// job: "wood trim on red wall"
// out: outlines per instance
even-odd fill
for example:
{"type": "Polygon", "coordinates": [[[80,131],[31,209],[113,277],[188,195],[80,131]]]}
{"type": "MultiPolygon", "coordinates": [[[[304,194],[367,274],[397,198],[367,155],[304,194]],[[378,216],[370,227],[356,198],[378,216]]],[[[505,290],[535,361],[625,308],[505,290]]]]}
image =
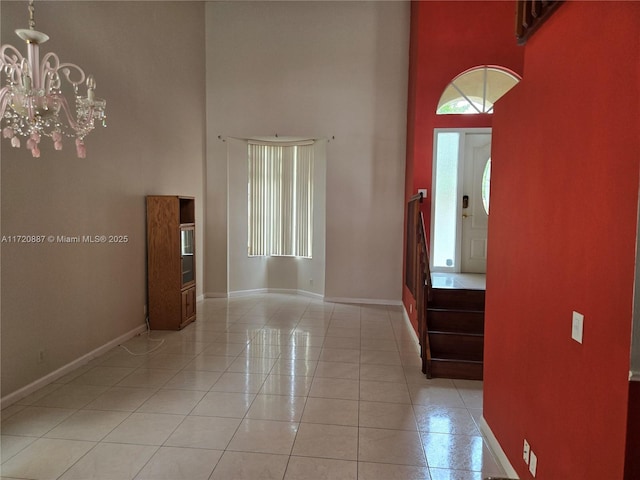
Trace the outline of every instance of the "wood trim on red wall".
{"type": "Polygon", "coordinates": [[[627,432],[625,462],[625,473],[624,480],[636,480],[640,479],[640,381],[630,381],[629,386],[628,415],[627,424],[627,432]]]}

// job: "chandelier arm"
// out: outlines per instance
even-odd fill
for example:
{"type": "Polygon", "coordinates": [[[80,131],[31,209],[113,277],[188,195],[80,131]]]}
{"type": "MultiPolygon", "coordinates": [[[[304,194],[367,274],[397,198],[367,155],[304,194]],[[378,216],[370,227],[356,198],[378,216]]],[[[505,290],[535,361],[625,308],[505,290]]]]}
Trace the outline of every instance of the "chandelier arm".
{"type": "Polygon", "coordinates": [[[47,74],[56,74],[61,70],[68,82],[75,87],[83,83],[86,78],[86,74],[78,65],[70,63],[60,63],[59,57],[54,52],[48,52],[42,59],[41,78],[47,78],[47,74]],[[79,79],[76,81],[71,78],[73,72],[79,75],[79,79]]]}
{"type": "Polygon", "coordinates": [[[0,89],[0,118],[3,118],[9,101],[9,95],[10,97],[9,89],[8,87],[4,87],[0,89]]]}
{"type": "Polygon", "coordinates": [[[86,79],[86,75],[84,71],[78,66],[74,64],[70,63],[60,64],[60,69],[64,74],[68,82],[72,84],[74,87],[79,85],[83,83],[86,79]],[[71,72],[74,71],[79,74],[80,78],[77,82],[71,79],[71,72]]]}
{"type": "Polygon", "coordinates": [[[0,66],[10,78],[11,82],[15,83],[19,82],[22,75],[22,70],[21,66],[24,58],[20,52],[14,47],[11,45],[7,44],[0,47],[0,66]]]}
{"type": "Polygon", "coordinates": [[[2,66],[9,65],[19,65],[23,59],[22,55],[17,48],[9,44],[5,44],[0,47],[0,61],[2,66]],[[12,56],[6,52],[7,50],[11,51],[12,56]]]}

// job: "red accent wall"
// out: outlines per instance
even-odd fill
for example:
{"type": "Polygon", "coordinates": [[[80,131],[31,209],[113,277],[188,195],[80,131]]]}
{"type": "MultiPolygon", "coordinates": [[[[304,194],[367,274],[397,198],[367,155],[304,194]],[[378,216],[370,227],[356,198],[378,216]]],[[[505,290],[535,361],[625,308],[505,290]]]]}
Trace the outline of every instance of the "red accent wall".
{"type": "MultiPolygon", "coordinates": [[[[516,46],[514,30],[515,12],[515,3],[510,1],[415,1],[411,5],[411,41],[409,83],[406,182],[406,199],[417,193],[417,188],[426,188],[430,191],[423,207],[426,229],[430,229],[432,165],[434,128],[472,128],[491,127],[491,115],[453,115],[437,116],[435,113],[440,96],[448,84],[455,76],[472,67],[488,64],[505,66],[522,76],[524,48],[516,46]]],[[[404,287],[403,300],[407,313],[415,302],[410,292],[404,287]]],[[[416,326],[415,307],[409,317],[416,326]]]]}
{"type": "Polygon", "coordinates": [[[493,120],[491,211],[489,229],[485,341],[484,416],[522,480],[532,478],[521,457],[523,441],[526,437],[538,459],[537,479],[622,479],[624,474],[629,382],[629,372],[639,179],[640,125],[640,36],[637,26],[640,19],[640,2],[565,2],[525,46],[524,80],[497,103],[493,120]],[[572,310],[585,314],[583,345],[570,339],[572,310]]]}

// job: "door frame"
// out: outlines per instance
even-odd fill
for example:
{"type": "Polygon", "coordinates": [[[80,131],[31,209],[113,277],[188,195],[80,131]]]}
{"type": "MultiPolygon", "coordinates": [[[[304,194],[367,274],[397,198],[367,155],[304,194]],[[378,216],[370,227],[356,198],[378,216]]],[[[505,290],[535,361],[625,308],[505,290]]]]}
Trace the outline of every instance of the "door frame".
{"type": "Polygon", "coordinates": [[[492,127],[481,127],[479,128],[434,128],[432,159],[431,205],[430,224],[430,246],[434,245],[435,222],[437,166],[437,139],[439,133],[460,133],[458,152],[458,165],[456,183],[456,227],[455,264],[451,267],[434,267],[433,262],[433,255],[429,255],[430,266],[431,272],[452,273],[461,273],[462,229],[462,205],[460,200],[463,193],[464,163],[464,158],[466,134],[488,134],[492,135],[492,127]]]}

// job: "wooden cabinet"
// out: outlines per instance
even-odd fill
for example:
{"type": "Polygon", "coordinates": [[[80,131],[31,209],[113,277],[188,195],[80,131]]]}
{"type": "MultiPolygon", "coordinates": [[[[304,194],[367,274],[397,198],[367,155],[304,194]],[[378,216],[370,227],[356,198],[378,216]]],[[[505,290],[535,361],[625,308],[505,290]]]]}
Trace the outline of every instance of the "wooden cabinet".
{"type": "Polygon", "coordinates": [[[193,197],[170,196],[147,196],[147,261],[148,283],[148,302],[149,322],[151,329],[170,330],[179,330],[196,319],[196,281],[195,268],[196,264],[195,233],[195,201],[193,197]]]}
{"type": "Polygon", "coordinates": [[[196,290],[194,286],[183,291],[182,292],[182,324],[186,325],[195,318],[196,310],[196,290]]]}

